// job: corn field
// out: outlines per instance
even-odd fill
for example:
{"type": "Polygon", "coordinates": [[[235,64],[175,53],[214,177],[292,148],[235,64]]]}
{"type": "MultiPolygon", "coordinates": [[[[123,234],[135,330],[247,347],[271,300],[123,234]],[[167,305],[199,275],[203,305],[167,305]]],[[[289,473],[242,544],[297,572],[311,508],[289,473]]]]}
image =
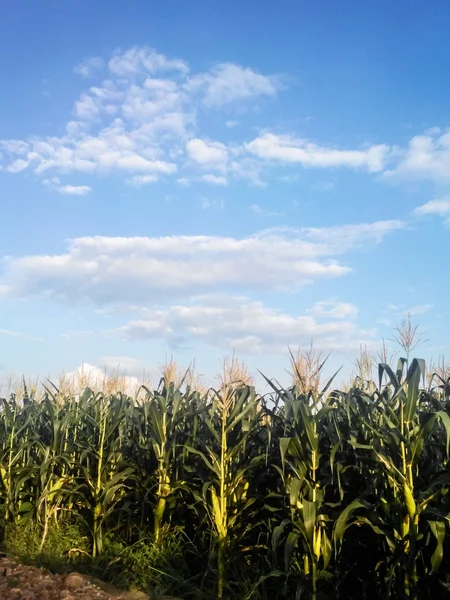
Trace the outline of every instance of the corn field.
{"type": "Polygon", "coordinates": [[[121,392],[86,390],[70,395],[49,384],[41,396],[25,386],[0,401],[0,500],[1,532],[6,542],[29,528],[39,536],[38,557],[53,550],[58,531],[70,532],[62,562],[98,565],[104,574],[136,571],[141,585],[150,589],[157,580],[160,592],[193,599],[278,599],[443,598],[450,594],[450,464],[450,380],[442,372],[425,375],[425,362],[418,359],[400,359],[396,368],[380,362],[376,381],[357,378],[346,391],[333,390],[333,380],[308,388],[301,373],[295,373],[293,386],[284,389],[268,378],[269,393],[260,396],[247,381],[221,381],[216,389],[198,391],[182,380],[175,383],[166,376],[154,390],[144,385],[134,397],[121,392]]]}

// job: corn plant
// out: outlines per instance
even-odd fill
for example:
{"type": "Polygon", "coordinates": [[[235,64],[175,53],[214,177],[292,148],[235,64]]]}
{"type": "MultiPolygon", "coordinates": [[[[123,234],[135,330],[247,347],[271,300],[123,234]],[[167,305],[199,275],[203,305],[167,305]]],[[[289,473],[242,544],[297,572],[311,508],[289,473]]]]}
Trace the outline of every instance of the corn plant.
{"type": "Polygon", "coordinates": [[[424,374],[424,363],[415,359],[411,363],[406,378],[402,381],[403,360],[395,374],[386,364],[380,364],[380,382],[384,371],[388,372],[393,393],[386,387],[381,395],[377,412],[378,424],[361,419],[372,435],[362,444],[355,440],[349,440],[354,447],[367,452],[361,461],[371,482],[364,494],[349,505],[338,520],[335,529],[335,539],[338,549],[351,516],[351,524],[367,525],[385,540],[388,558],[385,562],[385,593],[389,596],[394,580],[397,587],[397,595],[403,591],[406,598],[416,598],[418,593],[419,565],[423,566],[423,575],[434,573],[439,567],[443,553],[443,544],[448,518],[439,508],[440,500],[449,491],[450,475],[446,469],[450,439],[450,417],[445,411],[433,412],[421,415],[418,409],[420,398],[419,383],[424,374]],[[427,451],[427,445],[438,432],[440,427],[445,434],[438,437],[443,441],[445,459],[435,462],[432,455],[427,451]],[[422,542],[430,533],[437,543],[433,553],[422,542]]]}
{"type": "MultiPolygon", "coordinates": [[[[140,575],[139,581],[150,581],[157,567],[159,583],[178,568],[159,561],[182,561],[183,584],[178,586],[179,595],[188,598],[268,600],[307,598],[422,600],[443,597],[450,589],[450,561],[448,527],[450,523],[450,387],[446,368],[431,369],[425,386],[425,363],[408,355],[392,368],[386,363],[387,349],[383,349],[378,382],[371,381],[372,355],[365,352],[356,377],[346,391],[331,389],[331,382],[320,391],[323,361],[319,352],[292,356],[293,382],[287,390],[269,380],[271,392],[262,398],[254,390],[247,372],[234,358],[218,389],[194,391],[176,373],[173,362],[156,390],[142,387],[137,398],[124,394],[122,380],[104,382],[104,390],[58,388],[47,382],[41,394],[25,384],[0,402],[0,535],[6,529],[9,545],[22,526],[39,535],[35,552],[45,554],[58,531],[75,526],[95,565],[104,565],[109,577],[140,575]],[[169,557],[172,540],[177,539],[177,556],[169,557]]],[[[404,334],[409,354],[417,341],[413,326],[406,324],[404,334]]]]}
{"type": "MultiPolygon", "coordinates": [[[[320,394],[317,388],[306,394],[297,395],[298,383],[290,390],[281,390],[271,383],[277,394],[283,398],[282,422],[284,431],[283,436],[279,438],[281,463],[281,468],[276,466],[280,474],[283,491],[288,500],[289,516],[276,526],[273,533],[272,545],[275,555],[282,541],[284,548],[284,570],[286,574],[297,571],[300,575],[296,592],[298,596],[309,586],[311,598],[316,600],[317,596],[319,579],[329,579],[332,575],[327,571],[332,555],[332,550],[329,511],[325,502],[326,487],[331,482],[331,471],[328,465],[321,465],[321,431],[328,421],[330,411],[334,410],[333,403],[324,395],[331,383],[331,379],[320,394]]],[[[302,376],[298,372],[298,380],[302,376]]]]}
{"type": "Polygon", "coordinates": [[[197,487],[192,486],[192,492],[196,500],[204,507],[211,523],[217,549],[217,598],[221,600],[224,595],[227,573],[227,554],[238,526],[248,517],[248,511],[255,501],[254,497],[248,496],[249,480],[253,468],[265,458],[260,454],[252,456],[250,449],[251,436],[258,424],[258,398],[251,388],[224,384],[219,391],[214,391],[211,401],[204,414],[204,425],[205,437],[198,436],[198,448],[188,447],[189,452],[200,457],[206,469],[205,477],[197,487]]]}
{"type": "Polygon", "coordinates": [[[145,386],[141,388],[147,393],[141,409],[137,432],[139,449],[146,457],[150,445],[151,457],[147,464],[150,471],[150,478],[148,484],[153,492],[152,496],[153,514],[153,531],[154,541],[157,545],[160,540],[168,503],[172,504],[176,501],[175,494],[184,487],[183,474],[183,467],[187,457],[186,441],[192,441],[193,431],[190,431],[189,417],[193,417],[191,423],[195,422],[195,412],[199,395],[188,388],[184,393],[171,382],[162,379],[160,389],[153,392],[145,386]]]}
{"type": "Polygon", "coordinates": [[[127,398],[121,394],[107,398],[101,393],[95,394],[87,389],[85,393],[80,399],[80,412],[84,417],[91,427],[80,431],[77,440],[77,453],[79,457],[80,480],[83,486],[82,504],[88,509],[93,543],[93,558],[102,553],[104,534],[104,526],[107,520],[116,509],[119,502],[123,501],[130,488],[130,484],[134,477],[134,468],[125,461],[123,457],[122,437],[121,430],[126,417],[126,410],[127,398]]]}
{"type": "Polygon", "coordinates": [[[33,508],[30,496],[31,491],[27,485],[27,481],[31,477],[36,460],[32,456],[32,443],[31,438],[35,424],[35,408],[32,402],[27,401],[21,407],[17,397],[13,394],[9,400],[1,399],[2,416],[0,440],[1,445],[0,468],[1,488],[0,495],[3,511],[3,517],[6,522],[15,521],[28,516],[32,512],[33,508]]]}

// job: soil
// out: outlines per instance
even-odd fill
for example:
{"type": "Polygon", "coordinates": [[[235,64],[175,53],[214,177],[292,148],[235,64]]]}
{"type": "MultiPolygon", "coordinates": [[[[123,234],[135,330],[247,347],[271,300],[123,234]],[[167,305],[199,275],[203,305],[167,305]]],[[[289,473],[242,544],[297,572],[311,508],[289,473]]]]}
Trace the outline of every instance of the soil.
{"type": "Polygon", "coordinates": [[[91,577],[74,572],[67,575],[53,574],[47,570],[31,566],[22,565],[4,554],[0,552],[0,600],[150,600],[149,596],[139,591],[124,592],[91,577]]]}

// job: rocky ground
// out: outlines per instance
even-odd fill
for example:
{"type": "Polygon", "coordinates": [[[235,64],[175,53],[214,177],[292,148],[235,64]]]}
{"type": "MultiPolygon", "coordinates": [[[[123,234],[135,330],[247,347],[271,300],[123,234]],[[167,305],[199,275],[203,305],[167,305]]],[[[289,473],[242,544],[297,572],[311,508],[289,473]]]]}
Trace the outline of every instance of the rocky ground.
{"type": "Polygon", "coordinates": [[[21,565],[0,552],[0,600],[150,600],[148,596],[141,592],[124,592],[87,576],[76,573],[65,575],[59,575],[53,574],[46,570],[30,566],[21,565]]]}

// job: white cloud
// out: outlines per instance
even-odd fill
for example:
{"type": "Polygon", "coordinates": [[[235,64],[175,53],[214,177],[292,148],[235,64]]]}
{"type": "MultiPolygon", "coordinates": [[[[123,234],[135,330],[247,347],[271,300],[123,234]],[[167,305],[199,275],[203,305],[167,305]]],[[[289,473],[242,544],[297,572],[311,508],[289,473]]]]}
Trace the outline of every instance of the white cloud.
{"type": "MultiPolygon", "coordinates": [[[[96,77],[74,101],[72,114],[59,130],[65,131],[62,135],[29,136],[25,139],[0,140],[0,170],[13,174],[21,174],[28,170],[45,179],[79,173],[120,178],[132,185],[147,183],[158,177],[168,177],[182,171],[181,181],[203,181],[224,186],[226,181],[238,180],[265,187],[272,169],[289,166],[296,167],[331,169],[341,167],[382,174],[387,178],[401,178],[409,180],[427,180],[441,184],[450,184],[450,132],[433,129],[411,139],[407,148],[403,149],[382,144],[348,148],[314,143],[295,134],[277,135],[266,131],[248,143],[236,139],[232,143],[208,140],[208,133],[201,130],[204,111],[222,109],[225,127],[234,128],[239,122],[229,117],[230,105],[240,111],[255,104],[260,97],[274,97],[283,86],[280,77],[259,73],[249,68],[227,62],[214,66],[208,72],[190,73],[188,64],[183,59],[168,57],[148,47],[136,47],[123,51],[117,50],[108,62],[100,57],[87,58],[74,69],[84,77],[96,77]]],[[[279,174],[287,178],[296,174],[279,174]]]]}
{"type": "Polygon", "coordinates": [[[96,56],[98,57],[91,57],[84,60],[74,68],[74,72],[82,76],[87,78],[96,75],[98,71],[102,69],[104,65],[104,61],[103,58],[96,56]]]}
{"type": "Polygon", "coordinates": [[[216,209],[223,210],[225,206],[225,204],[223,200],[211,199],[207,197],[202,196],[200,199],[202,209],[206,210],[207,209],[216,209]]]}
{"type": "Polygon", "coordinates": [[[100,107],[93,97],[87,94],[83,94],[75,103],[73,112],[75,116],[80,119],[90,120],[95,118],[100,115],[100,107]]]}
{"type": "Polygon", "coordinates": [[[425,305],[421,305],[413,306],[411,307],[406,310],[406,313],[412,315],[410,316],[415,316],[424,314],[428,312],[434,308],[434,304],[423,304],[425,305]]]}
{"type": "Polygon", "coordinates": [[[306,167],[322,167],[326,168],[339,167],[363,168],[370,172],[377,172],[383,170],[389,151],[388,146],[383,145],[372,146],[366,149],[356,150],[345,150],[319,146],[308,141],[290,136],[277,135],[270,133],[266,133],[246,144],[246,150],[260,158],[288,163],[298,163],[306,167]]]}
{"type": "Polygon", "coordinates": [[[385,316],[378,318],[376,322],[391,329],[392,329],[398,324],[400,320],[405,320],[408,316],[414,317],[426,314],[434,308],[434,304],[427,304],[408,306],[409,305],[388,304],[384,312],[385,316]]]}
{"type": "Polygon", "coordinates": [[[207,141],[195,138],[188,141],[186,147],[188,154],[192,160],[201,165],[205,165],[209,167],[216,166],[220,167],[225,165],[227,161],[228,155],[226,147],[223,143],[207,141]]]}
{"type": "Polygon", "coordinates": [[[416,216],[436,215],[444,218],[446,222],[450,224],[450,198],[444,198],[440,199],[432,200],[416,208],[413,212],[416,216]]]}
{"type": "Polygon", "coordinates": [[[28,153],[29,147],[28,143],[23,141],[17,140],[0,140],[0,148],[11,154],[16,155],[25,155],[28,153]]]}
{"type": "Polygon", "coordinates": [[[253,186],[263,188],[267,186],[267,182],[263,180],[262,175],[264,170],[264,165],[259,161],[250,156],[244,156],[230,162],[227,168],[228,172],[236,179],[246,181],[253,186]]]}
{"type": "MultiPolygon", "coordinates": [[[[74,105],[74,117],[66,125],[65,134],[61,136],[31,137],[25,140],[0,140],[0,148],[4,153],[0,160],[0,168],[15,174],[29,169],[40,175],[50,176],[78,172],[97,174],[133,175],[146,174],[172,175],[177,169],[188,137],[187,130],[194,124],[195,112],[193,102],[181,87],[188,70],[184,61],[169,59],[147,48],[135,48],[123,53],[117,52],[108,65],[110,77],[84,91],[74,105]],[[168,73],[168,80],[152,75],[168,73]]],[[[85,75],[90,68],[100,66],[99,60],[84,61],[76,70],[85,75]]]]}
{"type": "Polygon", "coordinates": [[[64,195],[84,196],[91,192],[91,188],[86,185],[76,186],[68,184],[69,185],[63,185],[56,189],[58,192],[64,195]]]}
{"type": "Polygon", "coordinates": [[[168,79],[147,78],[139,82],[125,85],[123,92],[123,99],[120,109],[122,117],[134,124],[141,124],[145,131],[155,130],[158,135],[169,139],[171,135],[177,143],[179,138],[183,139],[187,134],[187,129],[194,124],[195,112],[189,98],[182,91],[178,82],[168,79]]]}
{"type": "Polygon", "coordinates": [[[174,173],[177,169],[177,164],[159,159],[160,152],[145,135],[141,130],[126,132],[124,122],[117,118],[110,126],[102,130],[96,137],[83,133],[74,137],[68,136],[63,138],[33,139],[28,142],[28,154],[27,159],[20,159],[20,165],[15,161],[8,167],[16,171],[31,167],[39,176],[54,171],[61,173],[76,172],[93,174],[98,173],[156,173],[168,175],[174,173]]]}
{"type": "Polygon", "coordinates": [[[124,392],[132,395],[136,393],[142,383],[142,377],[138,377],[126,374],[123,369],[118,369],[117,365],[110,367],[103,363],[101,367],[87,363],[82,363],[75,371],[69,372],[65,375],[66,379],[72,379],[75,383],[79,382],[83,382],[83,386],[87,382],[89,382],[89,387],[100,389],[105,389],[105,384],[110,377],[114,378],[119,377],[123,386],[124,392]]]}
{"type": "Polygon", "coordinates": [[[412,138],[406,150],[398,150],[399,161],[395,168],[390,170],[385,173],[386,177],[403,179],[412,181],[423,180],[431,181],[435,183],[450,183],[450,132],[441,133],[439,129],[434,129],[429,131],[424,135],[416,136],[412,138]]]}
{"type": "Polygon", "coordinates": [[[425,314],[434,308],[434,304],[425,304],[406,307],[403,305],[390,304],[388,307],[389,312],[394,315],[398,318],[402,317],[405,318],[409,315],[414,316],[425,314]]]}
{"type": "Polygon", "coordinates": [[[242,239],[227,237],[202,236],[142,237],[84,237],[73,240],[65,253],[52,255],[36,255],[4,258],[0,286],[6,296],[26,297],[38,295],[68,302],[89,301],[100,305],[157,302],[214,291],[247,290],[295,290],[318,279],[340,277],[349,272],[349,267],[337,261],[336,257],[359,247],[378,242],[386,235],[402,226],[401,222],[386,222],[319,229],[270,229],[242,239]]]}
{"type": "Polygon", "coordinates": [[[222,176],[218,176],[213,174],[205,174],[200,178],[201,180],[214,185],[222,186],[226,186],[228,182],[227,181],[226,177],[222,176]]]}
{"type": "Polygon", "coordinates": [[[176,178],[181,184],[201,180],[217,185],[236,180],[262,187],[266,186],[272,169],[289,166],[332,168],[345,167],[373,172],[382,172],[389,162],[400,161],[396,169],[399,173],[408,171],[442,180],[449,180],[450,133],[441,135],[434,131],[413,140],[408,151],[402,152],[384,145],[365,146],[355,149],[335,148],[325,144],[319,145],[293,135],[277,135],[267,132],[247,143],[237,140],[226,144],[219,140],[211,141],[200,126],[204,121],[203,114],[210,109],[223,109],[225,127],[236,127],[238,121],[227,119],[230,105],[241,111],[261,97],[274,97],[283,86],[279,77],[259,73],[251,69],[227,62],[212,67],[209,71],[191,74],[187,63],[179,58],[170,58],[147,47],[134,47],[125,51],[117,50],[108,62],[97,56],[84,61],[74,70],[84,76],[96,76],[96,80],[76,98],[62,135],[29,136],[25,139],[0,140],[0,170],[15,174],[30,171],[45,179],[79,173],[120,178],[130,185],[140,185],[181,172],[183,176],[176,178]],[[417,165],[417,154],[422,157],[417,165]]]}
{"type": "Polygon", "coordinates": [[[54,177],[49,179],[45,179],[41,182],[50,190],[55,191],[63,195],[67,195],[84,196],[88,194],[92,191],[91,187],[86,185],[77,186],[69,184],[61,185],[59,177],[54,177]]]}
{"type": "Polygon", "coordinates": [[[19,173],[25,170],[28,166],[28,161],[23,159],[16,159],[6,167],[5,171],[12,173],[19,173]]]}
{"type": "Polygon", "coordinates": [[[334,300],[327,301],[316,302],[312,308],[307,311],[310,314],[316,317],[324,317],[334,319],[355,318],[358,313],[358,308],[353,304],[345,302],[338,302],[334,300]]]}
{"type": "Polygon", "coordinates": [[[109,62],[109,69],[112,73],[121,77],[136,77],[142,75],[142,73],[153,74],[170,71],[177,71],[182,74],[187,74],[189,70],[187,63],[180,59],[171,59],[149,47],[138,47],[136,46],[124,52],[116,51],[115,55],[109,62]]]}
{"type": "Polygon", "coordinates": [[[341,253],[349,251],[352,248],[357,247],[369,241],[379,244],[387,234],[406,228],[406,223],[399,220],[388,220],[386,221],[379,221],[372,223],[367,223],[351,225],[335,226],[324,228],[305,228],[304,233],[307,239],[315,243],[323,243],[330,253],[341,253]]]}
{"type": "Polygon", "coordinates": [[[210,72],[200,74],[191,78],[186,85],[187,89],[201,93],[204,106],[208,108],[218,108],[237,101],[243,101],[256,98],[260,96],[274,96],[281,87],[280,77],[274,76],[266,76],[258,73],[249,68],[245,68],[232,63],[222,63],[213,68],[210,72]]]}
{"type": "Polygon", "coordinates": [[[155,339],[162,338],[175,345],[183,344],[189,339],[196,339],[218,347],[227,346],[246,353],[277,352],[286,350],[287,346],[294,346],[307,343],[313,338],[318,347],[331,350],[356,349],[373,338],[375,332],[360,329],[354,322],[344,320],[344,315],[340,318],[324,322],[316,319],[309,315],[292,315],[266,307],[261,302],[242,297],[214,295],[198,298],[190,305],[178,305],[165,309],[144,311],[142,318],[130,322],[117,330],[117,334],[129,339],[155,339]]]}
{"type": "Polygon", "coordinates": [[[136,187],[139,187],[158,181],[158,177],[155,175],[137,175],[127,179],[127,183],[136,187]]]}

